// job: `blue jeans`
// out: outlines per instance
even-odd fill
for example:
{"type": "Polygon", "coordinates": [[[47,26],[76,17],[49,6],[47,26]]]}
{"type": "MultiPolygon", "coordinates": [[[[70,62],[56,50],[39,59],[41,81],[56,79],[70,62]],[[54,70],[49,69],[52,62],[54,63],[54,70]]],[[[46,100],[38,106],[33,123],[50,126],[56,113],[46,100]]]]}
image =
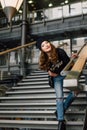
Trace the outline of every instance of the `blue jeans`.
{"type": "Polygon", "coordinates": [[[60,122],[60,120],[64,120],[64,114],[65,110],[69,107],[71,103],[74,99],[75,97],[73,92],[70,92],[68,96],[64,102],[63,86],[63,81],[65,77],[66,76],[62,76],[60,75],[58,76],[53,78],[54,82],[54,86],[56,95],[56,99],[57,113],[57,118],[60,122]]]}

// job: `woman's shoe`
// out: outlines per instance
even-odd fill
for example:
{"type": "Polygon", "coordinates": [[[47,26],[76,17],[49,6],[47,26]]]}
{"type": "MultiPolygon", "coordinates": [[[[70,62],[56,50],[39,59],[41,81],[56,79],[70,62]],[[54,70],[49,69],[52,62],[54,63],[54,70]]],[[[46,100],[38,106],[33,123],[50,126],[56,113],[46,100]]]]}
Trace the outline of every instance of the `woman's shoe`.
{"type": "Polygon", "coordinates": [[[57,110],[53,113],[55,113],[57,119],[57,110]]]}
{"type": "Polygon", "coordinates": [[[66,130],[66,124],[64,119],[63,121],[59,121],[58,126],[58,130],[66,130]]]}

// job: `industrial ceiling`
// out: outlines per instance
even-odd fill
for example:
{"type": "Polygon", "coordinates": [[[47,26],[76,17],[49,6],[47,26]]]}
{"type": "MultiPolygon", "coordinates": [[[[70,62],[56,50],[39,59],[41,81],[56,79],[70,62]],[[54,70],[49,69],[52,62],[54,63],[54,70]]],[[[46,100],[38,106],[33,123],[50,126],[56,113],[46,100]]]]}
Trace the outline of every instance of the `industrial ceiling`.
{"type": "MultiPolygon", "coordinates": [[[[28,11],[33,11],[43,9],[51,8],[59,6],[63,6],[69,4],[67,5],[79,2],[82,2],[87,1],[87,0],[27,0],[27,7],[28,11]]],[[[16,47],[16,43],[19,43],[20,43],[20,41],[18,42],[18,39],[15,43],[15,40],[14,43],[15,44],[11,44],[12,43],[13,43],[12,40],[10,44],[10,42],[9,40],[7,41],[0,41],[0,47],[3,48],[7,48],[7,46],[10,46],[12,49],[13,46],[11,45],[15,45],[16,47]],[[2,46],[5,45],[5,47],[2,46]]],[[[0,18],[5,17],[7,16],[5,15],[1,6],[0,4],[0,18]]],[[[21,6],[20,10],[22,11],[23,10],[23,6],[21,6]]],[[[16,12],[19,13],[21,12],[16,12]]]]}
{"type": "MultiPolygon", "coordinates": [[[[28,11],[32,11],[35,10],[33,11],[37,10],[49,8],[58,7],[56,6],[61,6],[74,3],[80,2],[87,1],[87,0],[27,0],[27,3],[28,11]]],[[[5,13],[4,15],[3,10],[0,4],[0,17],[5,17],[5,13]]],[[[22,7],[24,6],[21,6],[20,10],[22,11],[22,7]]],[[[19,13],[18,11],[17,13],[19,13]]]]}

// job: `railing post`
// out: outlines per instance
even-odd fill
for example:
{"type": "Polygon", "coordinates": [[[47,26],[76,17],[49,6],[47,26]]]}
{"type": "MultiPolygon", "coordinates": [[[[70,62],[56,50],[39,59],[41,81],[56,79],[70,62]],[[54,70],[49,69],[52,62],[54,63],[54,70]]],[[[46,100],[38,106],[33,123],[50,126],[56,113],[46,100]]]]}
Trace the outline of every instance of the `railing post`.
{"type": "Polygon", "coordinates": [[[83,130],[87,130],[87,107],[86,109],[84,122],[83,130]]]}
{"type": "Polygon", "coordinates": [[[10,53],[8,53],[8,60],[7,64],[8,74],[10,74],[10,53]]]}

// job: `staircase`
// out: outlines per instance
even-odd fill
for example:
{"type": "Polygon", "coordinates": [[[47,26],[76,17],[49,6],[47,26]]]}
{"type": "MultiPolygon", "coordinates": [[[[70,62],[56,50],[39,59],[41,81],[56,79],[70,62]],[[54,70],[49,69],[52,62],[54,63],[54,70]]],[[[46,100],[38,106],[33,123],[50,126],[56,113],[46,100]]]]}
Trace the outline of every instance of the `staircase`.
{"type": "MultiPolygon", "coordinates": [[[[56,107],[56,102],[55,98],[56,98],[54,89],[49,86],[48,83],[48,74],[45,72],[38,70],[31,72],[31,74],[25,78],[14,87],[12,87],[12,89],[7,91],[5,96],[0,97],[0,127],[1,129],[0,130],[24,130],[57,130],[58,122],[56,119],[55,113],[56,107]]],[[[86,92],[81,92],[66,112],[65,115],[67,129],[65,130],[86,130],[85,126],[84,125],[85,119],[87,118],[86,115],[87,97],[86,92]]],[[[69,90],[65,88],[64,89],[64,98],[66,98],[66,97],[69,92],[69,90]]],[[[85,82],[84,77],[84,75],[83,74],[80,78],[79,82],[83,83],[85,82]]]]}

